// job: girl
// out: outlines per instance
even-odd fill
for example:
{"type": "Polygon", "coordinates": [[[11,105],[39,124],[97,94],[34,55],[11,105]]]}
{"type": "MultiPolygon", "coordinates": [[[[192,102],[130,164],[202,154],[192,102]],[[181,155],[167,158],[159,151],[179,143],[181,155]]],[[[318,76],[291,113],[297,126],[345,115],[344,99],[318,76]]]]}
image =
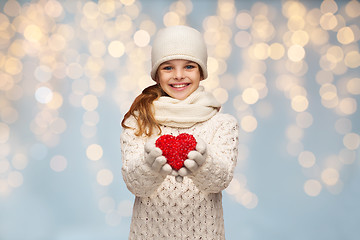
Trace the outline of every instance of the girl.
{"type": "Polygon", "coordinates": [[[151,78],[157,83],[145,89],[135,100],[122,121],[123,131],[121,135],[122,159],[123,159],[122,172],[124,180],[129,190],[136,196],[134,206],[129,239],[217,239],[225,239],[221,191],[227,187],[232,179],[233,173],[237,158],[238,136],[238,127],[236,119],[230,115],[219,113],[220,105],[211,93],[205,92],[203,87],[199,85],[201,81],[207,78],[207,50],[200,32],[187,26],[174,26],[160,30],[154,40],[151,54],[152,60],[151,78]],[[192,134],[196,140],[196,149],[189,152],[182,168],[175,170],[169,165],[160,148],[156,147],[155,141],[161,135],[169,134],[175,137],[182,133],[192,134]]]}

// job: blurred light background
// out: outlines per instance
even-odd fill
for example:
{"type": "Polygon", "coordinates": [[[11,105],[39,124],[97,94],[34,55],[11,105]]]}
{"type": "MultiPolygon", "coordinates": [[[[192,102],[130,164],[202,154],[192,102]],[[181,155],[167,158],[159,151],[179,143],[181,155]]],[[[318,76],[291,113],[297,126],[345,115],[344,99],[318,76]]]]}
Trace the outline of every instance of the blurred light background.
{"type": "Polygon", "coordinates": [[[153,83],[149,76],[150,66],[150,45],[157,30],[165,26],[183,24],[193,26],[202,32],[208,45],[210,77],[202,83],[223,105],[222,111],[236,116],[241,127],[238,164],[234,179],[223,195],[226,234],[228,240],[354,240],[360,237],[360,160],[359,156],[360,136],[360,65],[359,42],[360,1],[308,1],[160,0],[101,0],[97,1],[65,0],[37,0],[31,1],[1,0],[0,8],[0,240],[104,240],[127,239],[130,222],[133,197],[123,182],[121,174],[121,157],[119,141],[121,120],[133,100],[143,88],[153,83]]]}

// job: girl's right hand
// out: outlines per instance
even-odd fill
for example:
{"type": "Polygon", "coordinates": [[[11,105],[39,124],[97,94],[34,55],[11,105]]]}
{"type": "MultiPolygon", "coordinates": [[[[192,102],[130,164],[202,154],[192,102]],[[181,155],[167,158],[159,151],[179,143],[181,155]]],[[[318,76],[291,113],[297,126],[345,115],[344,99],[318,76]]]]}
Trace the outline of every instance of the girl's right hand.
{"type": "Polygon", "coordinates": [[[167,175],[171,173],[172,172],[172,168],[171,167],[167,162],[166,158],[162,155],[162,153],[161,149],[156,147],[155,144],[156,139],[151,139],[146,142],[144,149],[145,153],[145,161],[149,166],[152,170],[163,175],[167,175]]]}

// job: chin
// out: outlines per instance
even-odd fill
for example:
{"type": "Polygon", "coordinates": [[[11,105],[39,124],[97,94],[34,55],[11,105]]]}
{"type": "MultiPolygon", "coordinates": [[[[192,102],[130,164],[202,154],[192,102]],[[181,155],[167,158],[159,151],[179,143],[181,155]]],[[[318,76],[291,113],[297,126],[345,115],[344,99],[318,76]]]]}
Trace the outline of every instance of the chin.
{"type": "Polygon", "coordinates": [[[172,97],[179,100],[183,100],[187,98],[189,95],[182,96],[184,95],[180,96],[174,95],[172,97]]]}
{"type": "Polygon", "coordinates": [[[174,91],[170,92],[167,94],[173,98],[180,100],[183,100],[187,98],[191,93],[187,92],[189,91],[183,92],[179,92],[174,91]]]}

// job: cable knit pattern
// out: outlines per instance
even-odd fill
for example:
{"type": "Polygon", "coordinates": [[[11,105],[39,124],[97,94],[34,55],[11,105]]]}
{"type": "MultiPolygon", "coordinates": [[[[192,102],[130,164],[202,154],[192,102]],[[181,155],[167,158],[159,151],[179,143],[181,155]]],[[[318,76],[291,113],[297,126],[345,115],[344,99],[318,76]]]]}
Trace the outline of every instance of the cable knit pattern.
{"type": "MultiPolygon", "coordinates": [[[[221,191],[225,189],[231,181],[236,163],[238,142],[238,126],[235,118],[227,114],[218,113],[207,121],[197,124],[190,128],[178,128],[162,126],[162,134],[171,134],[175,136],[181,133],[188,133],[201,138],[207,143],[208,155],[204,164],[194,173],[184,178],[182,182],[177,182],[173,176],[163,176],[152,171],[146,164],[144,158],[144,145],[147,139],[134,136],[134,129],[124,129],[121,136],[122,155],[123,161],[122,172],[124,180],[128,188],[136,197],[134,205],[129,240],[169,239],[173,240],[182,239],[193,239],[218,240],[225,239],[221,191]]],[[[135,126],[135,121],[132,117],[127,120],[128,125],[135,126]]]]}

